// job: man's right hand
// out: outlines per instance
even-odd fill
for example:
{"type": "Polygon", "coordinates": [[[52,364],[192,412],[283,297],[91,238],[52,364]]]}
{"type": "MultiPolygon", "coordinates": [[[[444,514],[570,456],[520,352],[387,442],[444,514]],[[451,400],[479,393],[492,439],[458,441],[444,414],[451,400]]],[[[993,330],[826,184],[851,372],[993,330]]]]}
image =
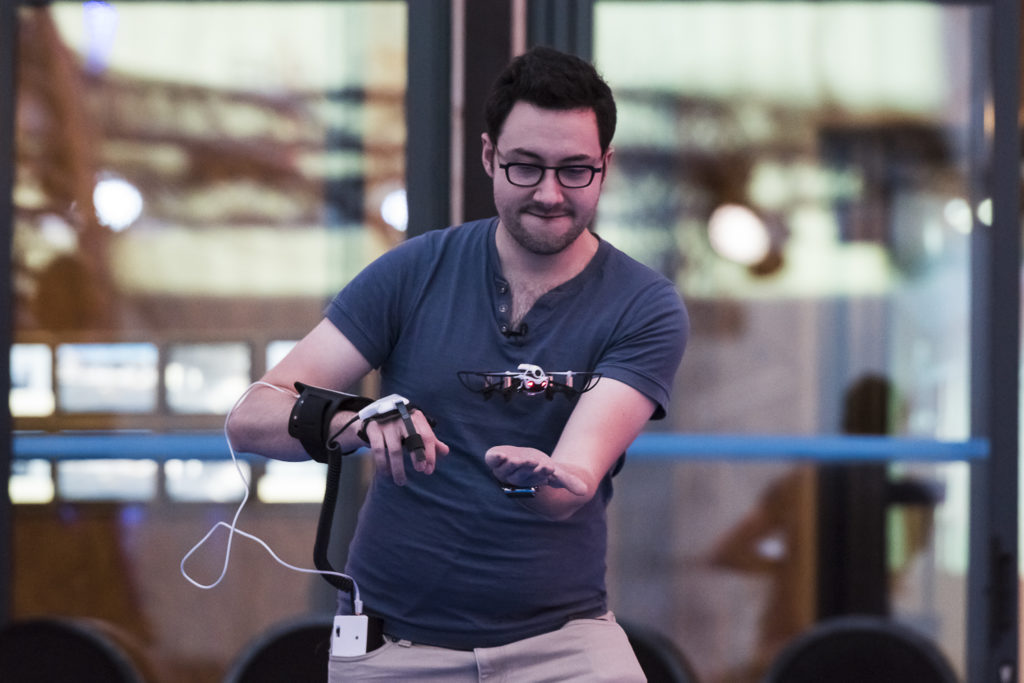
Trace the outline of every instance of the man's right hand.
{"type": "MultiPolygon", "coordinates": [[[[362,430],[366,435],[375,464],[376,473],[380,476],[389,476],[397,486],[403,486],[407,481],[405,462],[408,452],[402,442],[409,435],[403,420],[395,419],[385,422],[371,420],[352,428],[357,431],[362,430]]],[[[410,415],[416,430],[424,444],[422,458],[418,458],[409,453],[408,457],[416,471],[429,475],[435,471],[439,458],[448,454],[449,446],[438,439],[424,414],[419,409],[410,409],[410,415]]]]}

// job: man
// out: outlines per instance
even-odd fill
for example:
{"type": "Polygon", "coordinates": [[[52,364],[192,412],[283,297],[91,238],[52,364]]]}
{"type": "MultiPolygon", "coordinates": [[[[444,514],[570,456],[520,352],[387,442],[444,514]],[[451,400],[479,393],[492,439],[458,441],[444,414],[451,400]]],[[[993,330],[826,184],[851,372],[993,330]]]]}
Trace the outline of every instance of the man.
{"type": "Polygon", "coordinates": [[[293,382],[335,389],[352,386],[375,367],[381,372],[382,394],[399,394],[417,407],[409,416],[424,445],[413,458],[402,442],[410,433],[405,420],[365,421],[344,408],[331,419],[329,432],[343,452],[369,444],[377,471],[361,513],[347,569],[360,589],[368,613],[383,619],[384,645],[362,656],[330,658],[331,680],[404,680],[473,681],[505,675],[511,680],[644,681],[624,633],[608,610],[605,589],[606,511],[615,464],[650,418],[663,416],[688,331],[687,315],[673,284],[605,243],[591,231],[601,190],[610,169],[616,113],[612,92],[589,63],[550,49],[537,48],[515,59],[497,80],[486,106],[487,132],[482,135],[484,169],[492,179],[498,216],[410,239],[371,264],[330,303],[323,320],[263,380],[229,419],[229,435],[236,448],[290,461],[308,457],[286,426],[295,401],[293,382]],[[554,377],[592,379],[556,393],[527,391],[519,366],[543,384],[554,377]]]}

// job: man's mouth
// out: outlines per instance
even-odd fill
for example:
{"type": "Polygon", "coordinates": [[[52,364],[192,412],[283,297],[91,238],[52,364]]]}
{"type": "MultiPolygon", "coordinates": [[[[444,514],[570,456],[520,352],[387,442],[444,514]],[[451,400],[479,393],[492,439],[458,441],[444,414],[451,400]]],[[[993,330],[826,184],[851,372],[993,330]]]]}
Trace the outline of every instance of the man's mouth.
{"type": "Polygon", "coordinates": [[[571,212],[565,209],[560,209],[554,210],[548,209],[529,208],[524,209],[523,213],[542,219],[552,219],[572,216],[571,212]]]}

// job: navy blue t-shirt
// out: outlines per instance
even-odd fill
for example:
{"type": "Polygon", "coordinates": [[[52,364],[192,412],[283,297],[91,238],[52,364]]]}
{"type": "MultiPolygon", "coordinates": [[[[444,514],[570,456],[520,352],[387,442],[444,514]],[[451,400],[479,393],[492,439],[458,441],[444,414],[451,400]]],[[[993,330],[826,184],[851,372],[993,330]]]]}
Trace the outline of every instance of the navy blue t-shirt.
{"type": "Polygon", "coordinates": [[[462,385],[459,371],[514,371],[525,362],[551,372],[597,372],[630,385],[651,398],[662,415],[688,335],[687,313],[672,283],[603,241],[581,274],[542,296],[524,318],[524,334],[507,336],[512,295],[501,271],[495,243],[496,217],[434,232],[407,240],[371,264],[335,297],[325,314],[381,374],[382,394],[401,393],[436,421],[436,435],[452,448],[431,476],[407,468],[408,484],[399,488],[387,477],[374,477],[360,516],[347,568],[358,584],[368,613],[384,617],[386,633],[415,642],[453,648],[491,647],[557,629],[573,617],[597,616],[607,610],[605,584],[606,506],[613,492],[609,475],[594,498],[566,521],[549,521],[505,496],[484,462],[484,453],[494,445],[532,446],[550,455],[576,402],[566,396],[493,396],[488,400],[462,385]]]}

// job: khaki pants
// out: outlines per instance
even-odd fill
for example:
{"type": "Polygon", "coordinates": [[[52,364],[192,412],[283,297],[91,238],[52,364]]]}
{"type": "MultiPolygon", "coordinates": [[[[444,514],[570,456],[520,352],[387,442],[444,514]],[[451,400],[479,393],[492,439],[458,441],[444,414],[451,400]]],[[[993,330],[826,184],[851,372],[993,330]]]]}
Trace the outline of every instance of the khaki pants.
{"type": "Polygon", "coordinates": [[[331,683],[343,683],[351,681],[427,681],[450,683],[506,682],[511,683],[564,683],[572,681],[591,683],[642,683],[646,681],[624,632],[610,612],[600,618],[572,620],[559,630],[497,647],[480,648],[470,651],[454,650],[387,639],[381,647],[367,654],[353,657],[330,657],[329,678],[331,683]]]}

